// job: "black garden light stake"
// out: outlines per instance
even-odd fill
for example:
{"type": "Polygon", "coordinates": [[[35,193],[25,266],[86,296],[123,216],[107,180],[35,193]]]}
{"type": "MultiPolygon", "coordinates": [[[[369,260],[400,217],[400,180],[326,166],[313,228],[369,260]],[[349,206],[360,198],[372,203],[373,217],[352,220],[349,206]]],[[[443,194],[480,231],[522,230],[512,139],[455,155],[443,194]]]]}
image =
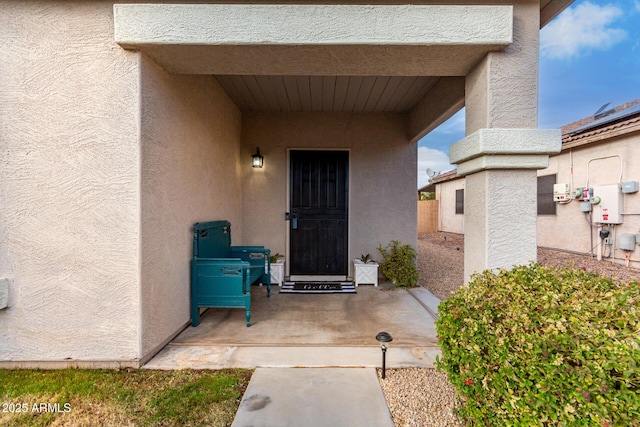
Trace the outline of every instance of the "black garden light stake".
{"type": "Polygon", "coordinates": [[[381,343],[382,357],[382,379],[386,379],[386,353],[387,347],[386,343],[390,343],[393,339],[389,333],[385,332],[381,332],[377,334],[376,339],[378,341],[381,343]]]}

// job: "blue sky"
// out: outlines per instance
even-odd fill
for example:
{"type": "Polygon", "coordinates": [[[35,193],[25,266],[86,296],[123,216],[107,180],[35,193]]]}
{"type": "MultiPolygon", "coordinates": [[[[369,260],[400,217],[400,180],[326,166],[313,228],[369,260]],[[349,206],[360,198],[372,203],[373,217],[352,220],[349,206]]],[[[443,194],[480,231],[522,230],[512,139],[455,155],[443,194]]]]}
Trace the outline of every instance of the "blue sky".
{"type": "MultiPolygon", "coordinates": [[[[604,104],[610,102],[612,107],[640,98],[640,0],[619,0],[603,1],[576,0],[572,5],[541,30],[540,39],[539,101],[538,122],[539,128],[555,128],[592,115],[604,104]]],[[[455,168],[448,160],[449,146],[464,137],[464,109],[418,142],[418,187],[425,186],[428,180],[426,169],[442,172],[455,168]]]]}

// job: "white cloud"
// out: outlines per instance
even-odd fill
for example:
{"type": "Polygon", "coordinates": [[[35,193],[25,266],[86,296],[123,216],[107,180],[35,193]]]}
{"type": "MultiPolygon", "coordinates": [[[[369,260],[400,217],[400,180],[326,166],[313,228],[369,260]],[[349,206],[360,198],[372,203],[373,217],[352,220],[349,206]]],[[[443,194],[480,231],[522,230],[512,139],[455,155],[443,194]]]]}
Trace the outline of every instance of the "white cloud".
{"type": "Polygon", "coordinates": [[[447,120],[440,125],[440,126],[436,128],[440,133],[445,134],[459,133],[461,129],[464,131],[465,125],[465,108],[463,107],[462,109],[453,115],[447,120]]]}
{"type": "Polygon", "coordinates": [[[611,5],[596,5],[586,1],[574,7],[569,8],[560,14],[557,19],[548,24],[541,32],[540,47],[542,55],[552,58],[570,58],[592,50],[605,50],[624,39],[628,34],[620,28],[615,28],[613,25],[617,19],[623,16],[623,11],[618,7],[611,5]]]}
{"type": "Polygon", "coordinates": [[[418,188],[427,185],[429,177],[425,171],[429,168],[437,172],[445,172],[453,169],[456,167],[449,164],[449,155],[439,150],[426,147],[418,147],[418,188]]]}

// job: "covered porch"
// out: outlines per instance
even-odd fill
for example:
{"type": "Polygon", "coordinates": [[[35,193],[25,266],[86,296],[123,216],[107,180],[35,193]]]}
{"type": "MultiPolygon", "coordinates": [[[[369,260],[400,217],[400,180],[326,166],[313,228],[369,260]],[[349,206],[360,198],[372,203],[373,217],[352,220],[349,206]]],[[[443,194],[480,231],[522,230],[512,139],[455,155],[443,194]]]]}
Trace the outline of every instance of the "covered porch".
{"type": "MultiPolygon", "coordinates": [[[[3,16],[8,40],[3,72],[7,77],[7,161],[0,177],[1,191],[9,201],[0,207],[5,222],[0,281],[8,291],[8,309],[0,309],[0,327],[7,332],[0,353],[3,366],[143,366],[189,324],[189,264],[192,254],[191,228],[195,222],[225,219],[233,225],[233,245],[263,245],[286,256],[287,270],[294,266],[292,249],[311,250],[315,241],[292,245],[291,156],[297,150],[347,152],[341,224],[340,276],[350,276],[351,260],[395,239],[414,246],[417,240],[416,185],[417,141],[465,105],[467,137],[452,148],[451,157],[467,180],[465,207],[465,275],[487,268],[508,267],[536,258],[536,170],[548,164],[548,153],[560,149],[560,132],[537,130],[538,30],[572,0],[419,1],[409,5],[396,0],[340,3],[320,0],[280,4],[267,1],[128,4],[101,1],[66,3],[13,2],[3,16]],[[251,156],[259,146],[265,161],[262,169],[251,168],[251,156]]],[[[386,312],[386,324],[360,332],[363,342],[375,331],[387,329],[397,310],[386,312]]],[[[328,304],[312,310],[358,312],[342,299],[334,309],[328,304]]],[[[266,317],[255,311],[256,329],[266,317]]],[[[315,235],[329,235],[317,227],[315,235]]]]}
{"type": "MultiPolygon", "coordinates": [[[[321,268],[327,266],[326,276],[350,276],[351,260],[395,239],[416,246],[417,220],[415,193],[418,140],[466,105],[467,137],[452,148],[451,158],[472,185],[467,203],[470,255],[465,261],[465,277],[477,270],[509,266],[535,259],[535,170],[546,166],[548,155],[559,147],[559,133],[537,130],[537,73],[538,31],[552,2],[523,1],[500,4],[464,4],[437,5],[427,1],[417,5],[305,4],[118,4],[114,6],[115,41],[125,49],[141,52],[144,111],[142,180],[151,194],[182,191],[166,173],[155,181],[145,180],[145,170],[155,171],[158,164],[172,167],[176,155],[189,164],[182,143],[176,144],[153,112],[158,108],[172,123],[171,108],[185,79],[195,79],[214,93],[201,103],[224,104],[223,115],[198,111],[201,123],[218,123],[223,137],[213,134],[214,150],[222,148],[231,154],[229,161],[215,157],[213,173],[205,176],[212,192],[223,192],[221,199],[212,199],[212,214],[230,216],[236,244],[265,246],[286,256],[286,276],[322,275],[321,268]],[[339,174],[320,175],[330,163],[318,167],[302,165],[297,175],[293,155],[311,150],[309,165],[323,152],[346,153],[339,174]],[[318,220],[298,226],[297,209],[320,212],[318,220]],[[258,147],[264,158],[264,168],[251,168],[248,161],[258,147]],[[298,268],[298,259],[323,259],[315,269],[298,268]],[[302,206],[296,205],[297,178],[311,193],[301,193],[302,206]],[[155,144],[155,135],[159,133],[164,144],[155,144]]],[[[158,282],[180,300],[179,290],[154,267],[173,253],[157,253],[164,243],[146,229],[157,212],[169,212],[176,199],[158,200],[143,195],[142,276],[144,352],[147,357],[166,344],[157,339],[175,334],[184,315],[176,306],[166,307],[173,315],[162,333],[150,320],[164,304],[155,288],[158,282]]],[[[268,343],[295,346],[297,342],[282,342],[297,336],[304,343],[332,346],[341,341],[372,339],[382,326],[354,332],[355,336],[325,334],[323,328],[334,323],[330,319],[313,324],[308,334],[301,334],[295,318],[263,331],[233,331],[231,345],[268,343]]],[[[297,299],[295,304],[284,304],[264,318],[276,324],[278,316],[320,310],[323,317],[343,310],[343,326],[354,307],[306,306],[297,299]]],[[[212,338],[187,330],[169,348],[183,347],[212,338]]],[[[185,117],[193,114],[186,98],[178,103],[185,117]]],[[[219,332],[233,321],[228,320],[208,327],[219,332]]],[[[167,224],[186,228],[171,215],[167,224]]],[[[395,311],[389,311],[381,319],[392,320],[395,311]]],[[[378,325],[371,319],[357,323],[378,325]]],[[[252,318],[261,318],[257,307],[252,318]]]]}

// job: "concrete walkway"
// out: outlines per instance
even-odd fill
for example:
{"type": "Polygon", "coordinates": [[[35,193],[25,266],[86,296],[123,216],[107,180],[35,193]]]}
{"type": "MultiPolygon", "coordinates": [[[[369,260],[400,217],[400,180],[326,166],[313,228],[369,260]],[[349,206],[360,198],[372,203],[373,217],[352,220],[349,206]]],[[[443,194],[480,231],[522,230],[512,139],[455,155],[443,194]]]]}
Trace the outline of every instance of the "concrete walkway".
{"type": "Polygon", "coordinates": [[[234,420],[232,427],[330,427],[393,427],[394,425],[377,377],[375,369],[369,368],[259,368],[254,372],[234,420]]]}

